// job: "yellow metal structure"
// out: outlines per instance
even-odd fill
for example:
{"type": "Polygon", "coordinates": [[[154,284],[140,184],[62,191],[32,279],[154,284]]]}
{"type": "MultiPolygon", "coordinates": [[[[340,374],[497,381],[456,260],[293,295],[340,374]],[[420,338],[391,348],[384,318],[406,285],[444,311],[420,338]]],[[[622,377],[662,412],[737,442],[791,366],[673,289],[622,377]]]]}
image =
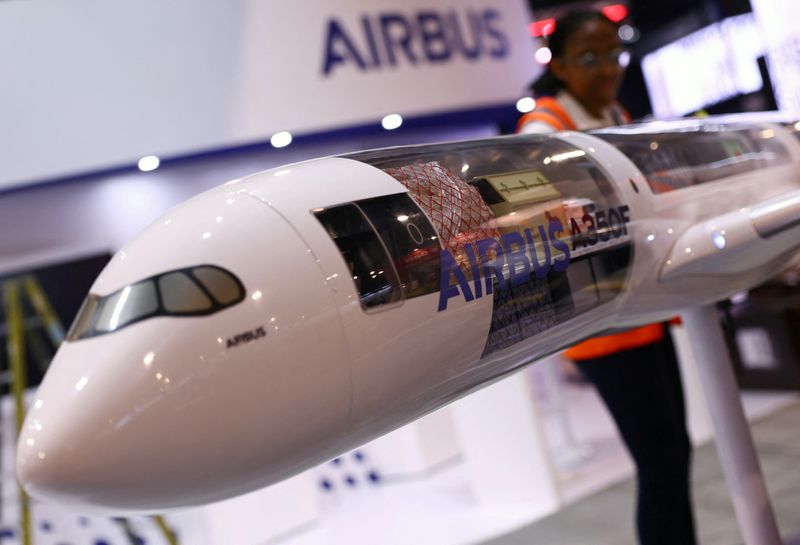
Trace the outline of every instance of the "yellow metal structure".
{"type": "MultiPolygon", "coordinates": [[[[25,351],[22,304],[20,296],[20,287],[18,281],[10,280],[4,284],[5,306],[5,313],[8,326],[7,349],[9,364],[12,375],[12,390],[15,402],[16,424],[16,430],[18,436],[24,422],[25,412],[24,394],[27,384],[27,380],[25,368],[25,351]]],[[[19,487],[21,518],[21,545],[32,545],[29,502],[29,498],[23,489],[19,487]]]]}
{"type": "Polygon", "coordinates": [[[169,545],[178,545],[178,541],[176,536],[174,532],[167,526],[166,521],[163,516],[155,516],[154,519],[156,523],[164,535],[166,540],[169,545]]]}
{"type": "Polygon", "coordinates": [[[52,343],[54,348],[58,348],[64,338],[65,334],[63,326],[44,293],[39,283],[33,275],[26,275],[22,280],[25,292],[39,317],[52,343]]]}
{"type": "MultiPolygon", "coordinates": [[[[15,403],[16,429],[18,436],[23,424],[26,412],[24,396],[27,385],[25,358],[25,335],[23,302],[22,297],[23,291],[36,313],[55,350],[65,338],[65,331],[61,322],[36,278],[30,274],[20,278],[9,279],[2,284],[5,302],[4,310],[8,326],[7,347],[8,360],[11,373],[11,385],[15,403]]],[[[30,502],[26,493],[20,487],[21,517],[21,545],[32,545],[30,502]]],[[[169,545],[178,545],[177,538],[162,516],[157,516],[153,519],[169,545]]],[[[126,521],[122,521],[125,528],[131,530],[126,521]]],[[[130,532],[126,532],[133,543],[130,532]]]]}

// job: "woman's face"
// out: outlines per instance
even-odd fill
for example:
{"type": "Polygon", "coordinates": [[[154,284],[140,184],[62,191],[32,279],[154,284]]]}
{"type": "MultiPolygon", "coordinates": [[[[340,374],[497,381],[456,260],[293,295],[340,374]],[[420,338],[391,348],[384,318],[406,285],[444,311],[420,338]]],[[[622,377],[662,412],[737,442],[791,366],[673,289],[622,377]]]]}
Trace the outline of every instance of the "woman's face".
{"type": "Polygon", "coordinates": [[[615,27],[608,22],[601,20],[592,20],[585,23],[568,39],[562,56],[551,61],[551,68],[555,76],[564,83],[568,91],[583,104],[592,113],[597,114],[615,100],[624,71],[624,51],[615,27]]]}

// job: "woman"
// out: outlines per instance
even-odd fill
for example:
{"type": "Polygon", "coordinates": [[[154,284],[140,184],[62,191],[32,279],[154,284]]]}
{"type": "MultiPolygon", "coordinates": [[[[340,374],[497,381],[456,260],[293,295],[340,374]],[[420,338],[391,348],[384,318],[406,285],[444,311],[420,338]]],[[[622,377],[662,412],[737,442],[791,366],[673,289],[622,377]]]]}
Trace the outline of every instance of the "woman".
{"type": "MultiPolygon", "coordinates": [[[[636,465],[638,486],[636,519],[639,540],[642,545],[692,545],[696,543],[690,497],[689,481],[691,449],[686,429],[683,396],[677,361],[668,330],[663,324],[651,324],[618,334],[594,338],[570,348],[566,353],[595,386],[608,408],[636,465]]],[[[615,100],[628,58],[619,38],[617,26],[598,11],[573,11],[558,20],[548,42],[552,57],[547,72],[532,85],[538,106],[519,120],[518,133],[540,133],[561,130],[585,130],[629,122],[629,116],[615,100]]]]}
{"type": "Polygon", "coordinates": [[[517,132],[530,133],[551,132],[555,130],[585,130],[630,122],[629,116],[615,100],[629,56],[619,40],[616,25],[599,12],[589,11],[572,11],[557,21],[556,26],[548,41],[552,57],[545,74],[533,84],[532,89],[537,99],[537,108],[524,116],[518,121],[517,132]]]}

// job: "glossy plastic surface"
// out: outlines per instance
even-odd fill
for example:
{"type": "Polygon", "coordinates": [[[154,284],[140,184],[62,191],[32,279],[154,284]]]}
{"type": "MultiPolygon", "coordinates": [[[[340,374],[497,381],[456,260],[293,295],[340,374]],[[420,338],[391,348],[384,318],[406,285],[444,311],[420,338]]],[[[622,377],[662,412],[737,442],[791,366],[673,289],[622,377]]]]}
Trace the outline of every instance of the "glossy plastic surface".
{"type": "Polygon", "coordinates": [[[613,145],[631,159],[644,175],[653,193],[663,193],[730,178],[740,174],[749,173],[790,163],[789,151],[776,137],[775,128],[768,126],[716,126],[712,123],[684,127],[677,129],[633,135],[622,129],[606,129],[594,131],[594,135],[613,145]]]}
{"type": "Polygon", "coordinates": [[[348,352],[333,297],[307,247],[287,223],[266,204],[226,187],[201,195],[150,226],[138,239],[115,256],[90,291],[101,296],[159,273],[211,262],[236,273],[247,291],[244,301],[206,316],[153,316],[108,334],[64,343],[55,357],[28,416],[19,442],[18,473],[32,494],[57,501],[128,508],[160,509],[184,503],[206,503],[216,498],[235,495],[288,476],[310,454],[339,452],[340,430],[349,426],[350,386],[348,352]],[[203,476],[225,476],[204,481],[203,476]]]}
{"type": "Polygon", "coordinates": [[[438,312],[446,311],[451,299],[462,298],[468,302],[483,297],[492,297],[493,318],[483,356],[503,350],[613,300],[623,290],[633,253],[628,230],[630,208],[591,153],[556,138],[530,137],[526,139],[499,138],[478,143],[454,143],[419,149],[401,149],[350,155],[385,171],[402,183],[424,211],[433,218],[444,247],[441,256],[442,271],[438,312]]]}
{"type": "Polygon", "coordinates": [[[552,136],[523,136],[372,151],[291,165],[238,180],[199,196],[170,212],[117,254],[90,291],[99,299],[166,272],[208,265],[223,268],[241,281],[245,299],[205,316],[150,316],[103,335],[67,342],[60,348],[25,424],[18,451],[19,480],[37,497],[108,512],[150,512],[213,501],[277,482],[391,430],[576,341],[608,330],[669,318],[682,308],[715,301],[763,281],[796,256],[800,235],[795,199],[800,186],[800,145],[791,128],[760,123],[746,127],[694,121],[614,130],[613,139],[571,132],[552,136]],[[713,155],[714,166],[692,168],[712,175],[674,191],[653,192],[646,173],[608,141],[627,151],[654,140],[690,150],[696,137],[709,146],[744,134],[771,141],[744,163],[731,145],[732,161],[713,155]]]}

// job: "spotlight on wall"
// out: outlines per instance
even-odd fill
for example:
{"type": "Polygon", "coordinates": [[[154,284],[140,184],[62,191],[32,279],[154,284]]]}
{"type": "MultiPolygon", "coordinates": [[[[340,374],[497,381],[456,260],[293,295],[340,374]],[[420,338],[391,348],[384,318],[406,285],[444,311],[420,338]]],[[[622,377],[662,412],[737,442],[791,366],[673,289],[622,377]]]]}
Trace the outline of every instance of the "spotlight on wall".
{"type": "Polygon", "coordinates": [[[138,169],[144,172],[152,171],[158,168],[160,164],[159,157],[150,155],[152,156],[146,156],[142,158],[138,161],[138,169]]]}
{"type": "Polygon", "coordinates": [[[282,148],[288,146],[292,141],[292,136],[289,132],[285,131],[281,131],[273,135],[270,140],[271,145],[276,148],[282,148]]]}
{"type": "Polygon", "coordinates": [[[393,130],[398,128],[403,124],[403,119],[401,115],[397,114],[389,114],[383,118],[381,123],[383,128],[387,130],[393,130]]]}

